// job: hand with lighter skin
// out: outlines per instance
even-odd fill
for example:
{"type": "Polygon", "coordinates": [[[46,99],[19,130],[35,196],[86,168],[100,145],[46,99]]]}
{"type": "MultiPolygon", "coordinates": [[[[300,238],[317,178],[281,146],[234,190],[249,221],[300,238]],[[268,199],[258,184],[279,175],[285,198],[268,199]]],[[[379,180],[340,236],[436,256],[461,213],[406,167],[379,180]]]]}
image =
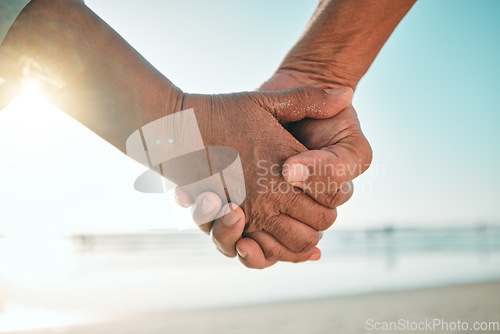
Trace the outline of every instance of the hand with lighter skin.
{"type": "MultiPolygon", "coordinates": [[[[140,127],[160,118],[185,109],[193,108],[206,146],[231,146],[240,153],[245,179],[247,196],[244,202],[229,214],[245,212],[240,221],[261,251],[266,253],[266,261],[284,260],[298,262],[318,256],[316,246],[321,236],[319,232],[328,228],[335,219],[337,211],[290,187],[287,191],[273,189],[263,192],[257,183],[258,162],[264,160],[269,164],[281,166],[288,159],[307,152],[307,148],[289,133],[280,123],[296,122],[306,118],[327,119],[339,114],[349,103],[352,91],[348,89],[329,90],[303,87],[271,92],[254,92],[218,95],[196,95],[184,93],[156,70],[115,32],[79,0],[32,0],[20,14],[0,47],[0,74],[12,83],[21,82],[27,75],[40,81],[43,87],[43,94],[64,111],[120,150],[125,151],[126,138],[140,127]]],[[[270,184],[285,184],[285,178],[279,174],[269,176],[270,184]]]]}
{"type": "MultiPolygon", "coordinates": [[[[260,90],[281,90],[305,85],[318,88],[339,89],[350,87],[349,97],[397,25],[410,9],[416,0],[321,0],[318,5],[304,32],[295,46],[291,49],[274,75],[260,87],[260,90]]],[[[291,184],[302,189],[319,202],[332,209],[346,202],[352,195],[352,180],[366,170],[371,162],[372,154],[369,144],[361,131],[359,122],[354,108],[346,104],[345,108],[329,119],[321,120],[306,119],[288,125],[287,129],[309,150],[290,157],[284,164],[283,173],[285,180],[291,184]],[[325,189],[325,184],[327,191],[319,192],[316,189],[325,189]]],[[[217,248],[223,253],[229,256],[235,256],[237,252],[241,262],[250,268],[264,268],[273,264],[282,257],[270,259],[261,242],[245,231],[245,211],[238,209],[222,217],[217,219],[210,225],[212,238],[217,248]]],[[[217,215],[220,209],[220,201],[214,193],[205,193],[198,197],[195,201],[184,193],[178,191],[177,202],[186,207],[193,204],[193,218],[206,220],[217,215]],[[204,210],[200,203],[211,202],[210,211],[204,210]]],[[[321,255],[317,248],[308,260],[318,260],[321,255]]],[[[227,207],[222,207],[223,212],[227,212],[227,207]]]]}

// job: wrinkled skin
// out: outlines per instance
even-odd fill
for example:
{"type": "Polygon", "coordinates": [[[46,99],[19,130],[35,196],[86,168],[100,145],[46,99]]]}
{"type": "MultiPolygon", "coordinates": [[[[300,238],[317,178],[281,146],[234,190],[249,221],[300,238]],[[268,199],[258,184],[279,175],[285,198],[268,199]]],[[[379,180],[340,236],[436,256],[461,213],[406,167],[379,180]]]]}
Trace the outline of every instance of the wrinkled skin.
{"type": "Polygon", "coordinates": [[[269,187],[262,187],[261,166],[282,166],[287,159],[307,149],[282,127],[279,122],[297,121],[305,117],[332,117],[340,107],[323,89],[300,88],[277,93],[245,93],[213,96],[193,95],[186,94],[184,98],[183,109],[194,108],[205,146],[231,146],[239,152],[244,172],[247,196],[241,207],[245,213],[245,233],[251,236],[255,235],[275,239],[275,243],[282,245],[264,248],[269,258],[278,258],[281,254],[280,248],[286,248],[293,252],[303,253],[302,257],[310,255],[320,238],[319,232],[328,228],[335,218],[336,212],[318,203],[304,193],[287,184],[280,172],[266,175],[264,183],[269,187]],[[279,188],[280,184],[287,186],[279,188]]]}
{"type": "MultiPolygon", "coordinates": [[[[352,105],[348,105],[347,107],[329,119],[323,120],[306,119],[292,123],[287,127],[292,135],[311,151],[307,153],[288,159],[286,165],[299,162],[311,167],[312,177],[308,179],[306,183],[291,183],[304,190],[320,203],[331,208],[335,208],[346,202],[352,195],[353,190],[351,180],[363,173],[370,165],[372,158],[372,150],[366,138],[362,132],[356,112],[352,105]],[[334,169],[335,175],[325,175],[324,171],[330,171],[334,169]],[[327,184],[326,191],[321,191],[321,184],[327,184]],[[318,172],[323,171],[322,175],[318,172]]],[[[270,80],[262,85],[260,90],[270,90],[291,88],[303,85],[309,85],[313,87],[327,88],[340,87],[334,81],[328,82],[316,82],[304,73],[285,71],[278,71],[270,80]]]]}
{"type": "MultiPolygon", "coordinates": [[[[343,108],[332,117],[324,120],[306,119],[285,124],[287,130],[310,151],[293,156],[286,160],[286,164],[301,162],[308,166],[314,166],[316,171],[327,166],[345,166],[344,172],[337,175],[324,175],[315,177],[314,173],[306,183],[290,183],[303,189],[316,200],[326,206],[333,209],[331,219],[327,225],[333,224],[336,218],[336,208],[346,202],[352,195],[353,189],[351,180],[363,172],[369,167],[372,157],[371,147],[363,134],[355,110],[350,103],[350,95],[348,102],[344,96],[337,96],[337,106],[344,104],[343,108]],[[326,184],[331,185],[328,191],[321,192],[315,191],[317,184],[326,184]]],[[[221,210],[227,214],[223,217],[217,218],[211,226],[212,239],[218,250],[227,256],[235,257],[237,248],[240,261],[247,267],[261,269],[268,267],[279,261],[301,262],[308,260],[318,260],[321,255],[318,247],[305,254],[297,254],[290,251],[265,234],[255,232],[245,227],[246,213],[240,208],[228,213],[228,209],[225,205],[221,210]],[[226,222],[231,220],[232,224],[226,222]]],[[[259,89],[269,91],[297,87],[302,84],[325,88],[340,88],[340,84],[336,83],[334,76],[330,82],[318,82],[306,73],[280,69],[272,78],[262,85],[259,89]]],[[[181,205],[187,206],[193,203],[193,199],[179,191],[176,198],[181,205]]],[[[208,217],[200,211],[201,197],[194,202],[193,217],[202,216],[208,217]]],[[[220,201],[215,194],[205,193],[204,196],[221,207],[220,201]]]]}

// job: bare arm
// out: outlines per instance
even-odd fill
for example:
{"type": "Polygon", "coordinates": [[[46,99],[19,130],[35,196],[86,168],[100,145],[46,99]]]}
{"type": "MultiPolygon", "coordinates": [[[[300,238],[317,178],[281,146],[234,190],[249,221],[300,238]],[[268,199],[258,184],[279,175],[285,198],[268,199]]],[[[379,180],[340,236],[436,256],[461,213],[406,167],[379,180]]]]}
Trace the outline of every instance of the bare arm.
{"type": "Polygon", "coordinates": [[[23,10],[11,28],[0,48],[0,69],[2,76],[11,82],[21,84],[25,78],[34,78],[43,84],[44,95],[49,97],[54,104],[60,107],[77,120],[95,132],[120,150],[124,151],[127,137],[142,125],[164,116],[167,111],[172,112],[181,110],[182,92],[164,77],[111,28],[80,1],[42,0],[33,0],[23,10]]]}
{"type": "Polygon", "coordinates": [[[289,52],[281,64],[277,73],[288,74],[300,81],[300,83],[318,87],[330,88],[338,86],[348,86],[354,89],[361,78],[365,74],[382,47],[398,24],[417,0],[321,0],[303,33],[296,44],[289,52]]]}

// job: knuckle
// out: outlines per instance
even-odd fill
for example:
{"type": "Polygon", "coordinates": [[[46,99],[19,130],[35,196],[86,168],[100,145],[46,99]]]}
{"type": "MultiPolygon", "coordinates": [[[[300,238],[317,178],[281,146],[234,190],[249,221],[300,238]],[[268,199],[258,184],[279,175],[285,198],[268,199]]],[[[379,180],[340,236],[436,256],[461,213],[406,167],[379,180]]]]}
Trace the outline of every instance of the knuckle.
{"type": "Polygon", "coordinates": [[[319,215],[317,226],[317,227],[319,231],[324,231],[331,227],[335,221],[337,217],[337,214],[335,209],[325,209],[318,213],[319,215]]]}
{"type": "Polygon", "coordinates": [[[269,98],[267,94],[263,93],[259,94],[247,94],[246,93],[245,98],[252,103],[256,104],[261,107],[264,108],[269,100],[269,98]]]}
{"type": "Polygon", "coordinates": [[[285,222],[282,215],[280,214],[276,214],[268,220],[268,226],[267,230],[273,235],[280,231],[282,232],[280,233],[287,233],[289,229],[289,227],[285,222]]]}
{"type": "Polygon", "coordinates": [[[335,193],[330,193],[326,194],[326,200],[327,207],[328,207],[332,209],[337,207],[343,204],[349,200],[352,196],[353,192],[353,185],[352,181],[351,181],[341,184],[341,185],[335,193]]]}
{"type": "Polygon", "coordinates": [[[297,96],[302,99],[305,98],[310,98],[310,96],[311,96],[309,87],[303,86],[301,86],[297,88],[297,96]]]}
{"type": "Polygon", "coordinates": [[[282,246],[280,245],[275,245],[271,247],[268,247],[270,248],[264,250],[267,259],[268,258],[270,260],[277,260],[282,257],[284,251],[282,246]]]}
{"type": "Polygon", "coordinates": [[[296,88],[296,98],[300,103],[305,102],[305,106],[309,105],[312,101],[319,100],[319,96],[316,95],[319,95],[314,93],[318,90],[313,88],[304,86],[299,86],[301,87],[296,88]]]}
{"type": "Polygon", "coordinates": [[[301,198],[300,194],[303,194],[301,193],[296,192],[292,192],[287,196],[286,200],[280,202],[285,204],[282,206],[282,210],[284,214],[290,215],[291,211],[292,208],[303,207],[304,201],[305,200],[301,198]]]}
{"type": "Polygon", "coordinates": [[[333,209],[337,207],[339,202],[339,191],[337,190],[336,192],[328,193],[327,192],[324,196],[324,203],[328,208],[333,209]]]}
{"type": "Polygon", "coordinates": [[[342,203],[342,199],[344,195],[344,193],[342,189],[344,187],[341,187],[335,192],[325,194],[325,201],[327,206],[331,209],[333,209],[337,207],[342,203]]]}
{"type": "Polygon", "coordinates": [[[316,233],[308,233],[308,235],[303,237],[302,240],[303,240],[300,246],[297,250],[294,250],[298,253],[303,253],[308,251],[312,248],[316,246],[318,244],[319,240],[316,233]]]}

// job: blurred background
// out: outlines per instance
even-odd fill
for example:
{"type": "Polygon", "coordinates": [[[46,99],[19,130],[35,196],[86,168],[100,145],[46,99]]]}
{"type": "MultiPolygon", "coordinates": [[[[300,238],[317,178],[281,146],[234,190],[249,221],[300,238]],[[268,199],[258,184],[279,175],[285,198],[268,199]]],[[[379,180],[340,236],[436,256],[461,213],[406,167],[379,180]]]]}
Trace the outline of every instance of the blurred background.
{"type": "MultiPolygon", "coordinates": [[[[339,219],[319,243],[324,257],[317,263],[294,264],[282,263],[263,271],[247,270],[236,260],[222,257],[191,221],[189,211],[175,206],[171,192],[165,195],[136,193],[132,184],[143,168],[43,99],[31,86],[0,113],[0,332],[108,321],[125,317],[264,304],[444,286],[500,280],[500,147],[500,111],[498,104],[500,69],[500,3],[496,1],[420,0],[405,17],[358,86],[353,103],[358,112],[362,127],[374,150],[374,161],[369,170],[355,181],[355,195],[339,212],[339,219]]],[[[184,91],[195,93],[216,93],[253,90],[269,78],[300,34],[316,5],[316,1],[151,1],[85,1],[100,16],[167,77],[184,91]]]]}

